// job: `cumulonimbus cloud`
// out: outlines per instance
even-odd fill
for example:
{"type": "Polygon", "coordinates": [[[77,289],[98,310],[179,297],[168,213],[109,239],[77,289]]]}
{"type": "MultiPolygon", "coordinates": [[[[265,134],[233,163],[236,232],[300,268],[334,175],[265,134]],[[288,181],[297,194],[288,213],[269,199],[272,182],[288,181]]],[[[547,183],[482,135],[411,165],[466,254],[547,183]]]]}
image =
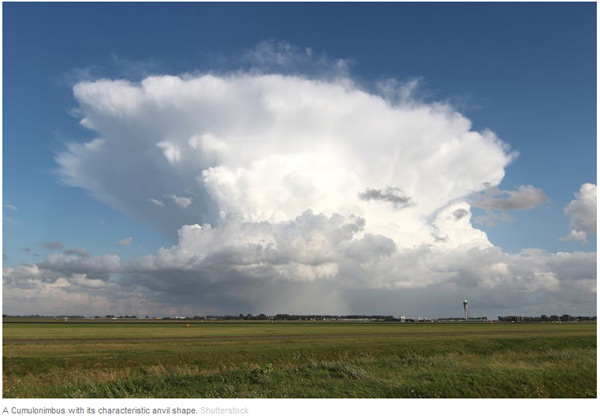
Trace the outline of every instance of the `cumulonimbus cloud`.
{"type": "MultiPolygon", "coordinates": [[[[17,290],[28,289],[30,299],[37,292],[78,295],[79,306],[112,307],[108,296],[118,291],[121,307],[161,309],[174,306],[203,312],[236,310],[345,312],[357,310],[370,294],[383,300],[393,295],[410,306],[410,293],[428,289],[430,301],[470,290],[499,307],[509,307],[517,289],[555,298],[562,292],[575,302],[581,290],[595,294],[595,259],[588,254],[506,254],[491,244],[485,232],[471,226],[471,196],[499,186],[515,153],[491,131],[474,131],[469,120],[447,105],[406,100],[407,88],[397,87],[403,100],[396,103],[360,87],[347,77],[321,79],[291,75],[236,72],[148,77],[138,83],[122,80],[81,81],[73,88],[84,126],[96,134],[95,140],[71,144],[56,156],[60,178],[67,185],[82,188],[98,200],[145,222],[174,239],[175,245],[135,260],[122,260],[116,255],[95,256],[67,251],[50,255],[42,263],[5,270],[5,294],[20,299],[17,290]],[[94,300],[85,294],[87,288],[95,288],[94,300]]],[[[491,198],[480,203],[483,208],[508,210],[533,207],[547,199],[534,187],[523,187],[503,198],[491,198]]],[[[377,306],[389,311],[397,301],[377,306]]],[[[528,307],[537,307],[538,300],[528,302],[528,307]]]]}
{"type": "Polygon", "coordinates": [[[155,76],[136,83],[119,80],[101,80],[76,84],[74,91],[83,115],[82,124],[97,133],[98,138],[83,144],[72,144],[56,157],[63,183],[83,188],[107,204],[146,221],[172,236],[181,225],[200,223],[217,226],[220,212],[239,214],[247,220],[275,222],[292,219],[309,209],[316,213],[354,215],[366,218],[368,232],[392,234],[401,247],[434,242],[436,228],[425,221],[446,206],[490,185],[499,185],[513,156],[508,147],[492,133],[473,131],[467,119],[447,106],[436,104],[392,104],[379,96],[360,89],[348,79],[321,81],[294,76],[238,74],[229,75],[155,76]],[[158,197],[170,196],[177,205],[168,207],[158,197]],[[400,199],[404,208],[400,216],[397,210],[400,199]],[[376,200],[372,191],[381,191],[376,200]],[[373,185],[392,185],[382,189],[373,185]]]}

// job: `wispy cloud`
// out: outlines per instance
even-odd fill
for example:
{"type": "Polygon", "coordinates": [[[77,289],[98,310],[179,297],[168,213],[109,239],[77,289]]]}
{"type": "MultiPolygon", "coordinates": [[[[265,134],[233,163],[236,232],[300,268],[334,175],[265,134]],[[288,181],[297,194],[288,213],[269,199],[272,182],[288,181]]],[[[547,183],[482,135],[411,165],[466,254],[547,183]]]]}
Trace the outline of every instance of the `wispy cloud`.
{"type": "Polygon", "coordinates": [[[13,211],[18,211],[18,208],[16,206],[4,203],[3,204],[3,208],[6,209],[13,211]]]}
{"type": "Polygon", "coordinates": [[[165,205],[163,201],[156,199],[152,198],[148,201],[159,207],[165,207],[165,205]]]}
{"type": "Polygon", "coordinates": [[[273,73],[291,75],[298,75],[303,77],[334,78],[344,78],[349,75],[349,71],[353,63],[352,59],[334,59],[322,53],[318,53],[308,47],[302,48],[291,44],[285,41],[271,41],[262,42],[244,52],[241,58],[241,63],[249,68],[249,73],[273,73]]]}
{"type": "Polygon", "coordinates": [[[133,237],[129,236],[118,241],[117,244],[122,247],[128,247],[131,243],[133,239],[133,237]]]}

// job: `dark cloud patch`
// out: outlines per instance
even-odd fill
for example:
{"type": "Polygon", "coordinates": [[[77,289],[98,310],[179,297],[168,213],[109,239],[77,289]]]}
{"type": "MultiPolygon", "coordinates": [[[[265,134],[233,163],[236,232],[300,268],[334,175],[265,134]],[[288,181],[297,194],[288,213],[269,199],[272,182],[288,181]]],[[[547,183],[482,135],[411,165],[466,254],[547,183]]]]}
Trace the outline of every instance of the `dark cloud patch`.
{"type": "Polygon", "coordinates": [[[384,189],[372,189],[368,188],[363,192],[359,194],[359,199],[366,201],[381,201],[390,203],[397,209],[401,209],[412,205],[411,199],[402,189],[395,187],[387,187],[384,189]]]}
{"type": "Polygon", "coordinates": [[[512,191],[502,190],[498,188],[491,188],[482,193],[472,204],[475,207],[491,211],[497,210],[502,211],[509,211],[531,209],[536,207],[548,201],[548,198],[543,191],[530,185],[520,186],[516,190],[512,191]]]}
{"type": "Polygon", "coordinates": [[[367,233],[362,239],[358,240],[352,241],[345,251],[345,256],[349,259],[361,262],[372,260],[376,260],[393,254],[397,249],[394,241],[384,236],[367,233]]]}
{"type": "Polygon", "coordinates": [[[463,218],[469,214],[469,213],[470,212],[463,208],[456,209],[453,213],[454,216],[457,221],[463,218]]]}

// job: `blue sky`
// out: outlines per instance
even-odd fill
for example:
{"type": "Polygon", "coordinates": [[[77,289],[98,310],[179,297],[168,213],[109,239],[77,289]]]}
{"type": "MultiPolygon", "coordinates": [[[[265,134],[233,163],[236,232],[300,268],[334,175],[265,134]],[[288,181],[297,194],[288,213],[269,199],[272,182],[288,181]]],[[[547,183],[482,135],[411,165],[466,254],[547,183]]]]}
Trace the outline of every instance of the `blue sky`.
{"type": "MultiPolygon", "coordinates": [[[[217,219],[192,213],[201,202],[187,183],[178,190],[144,198],[173,203],[186,191],[193,202],[185,216],[147,214],[120,201],[104,179],[115,159],[93,160],[107,170],[65,172],[56,156],[65,155],[70,143],[83,143],[109,134],[111,121],[103,129],[82,127],[80,119],[100,117],[91,111],[101,98],[87,90],[76,99],[73,86],[86,82],[124,79],[135,85],[150,76],[271,74],[336,84],[336,77],[351,80],[355,89],[378,97],[377,84],[394,79],[399,90],[418,79],[409,101],[427,108],[442,102],[471,122],[471,130],[480,133],[490,130],[519,156],[501,167],[506,171],[496,189],[460,196],[469,205],[470,229],[485,232],[489,243],[506,257],[519,257],[525,249],[535,248],[551,254],[596,255],[596,235],[567,240],[575,215],[564,212],[584,184],[596,184],[596,3],[322,4],[199,4],[127,3],[73,4],[3,3],[3,246],[5,279],[29,264],[52,271],[48,258],[69,249],[85,249],[90,257],[117,254],[122,261],[140,261],[144,255],[155,255],[160,247],[183,246],[176,227],[205,222],[217,228],[217,219]],[[132,237],[127,246],[117,242],[132,237]],[[49,249],[55,241],[63,247],[49,249]]],[[[122,267],[85,273],[87,279],[106,285],[138,287],[151,294],[156,311],[170,310],[173,293],[129,279],[130,270],[122,267]]],[[[389,182],[359,186],[380,192],[377,199],[391,202],[403,193],[418,206],[420,202],[407,184],[389,182]]],[[[351,298],[348,290],[339,311],[387,310],[393,303],[379,307],[368,298],[351,298]]],[[[279,223],[301,215],[286,206],[280,218],[262,218],[265,208],[240,215],[246,220],[279,223]]],[[[72,276],[84,268],[62,265],[60,276],[55,269],[44,282],[76,285],[72,276]]],[[[552,301],[549,308],[595,311],[595,301],[552,301]]],[[[209,193],[200,195],[222,210],[236,207],[205,184],[209,193]]],[[[212,301],[198,307],[188,303],[188,310],[236,310],[236,303],[220,306],[212,301]]],[[[400,253],[416,249],[428,241],[407,242],[391,237],[400,253]]],[[[484,313],[513,310],[508,304],[490,301],[484,313]]],[[[163,150],[167,160],[171,137],[155,141],[151,150],[163,150]]],[[[317,209],[314,205],[303,208],[327,215],[343,212],[342,206],[317,209]]],[[[365,215],[367,228],[363,233],[386,237],[384,227],[368,230],[374,223],[365,215]]],[[[341,278],[345,264],[329,262],[334,269],[323,276],[341,278]]],[[[259,301],[235,300],[246,310],[262,310],[259,301]]],[[[430,223],[443,208],[413,216],[430,223]]],[[[150,169],[140,164],[126,172],[140,177],[150,169]]],[[[362,198],[364,214],[381,214],[362,198]]],[[[487,164],[479,157],[469,160],[466,151],[464,165],[487,164]]],[[[381,284],[360,284],[351,289],[381,289],[381,284]]],[[[132,309],[123,304],[113,309],[144,311],[139,304],[132,309]]],[[[258,158],[235,167],[250,170],[258,158]]],[[[582,274],[581,280],[595,280],[595,260],[592,274],[582,274]]],[[[544,273],[561,279],[560,272],[547,268],[544,273]]],[[[31,304],[37,297],[28,295],[19,306],[31,304]]],[[[202,295],[208,292],[201,282],[194,285],[202,295]]],[[[112,85],[106,88],[118,96],[120,86],[112,85]]],[[[542,308],[541,302],[532,302],[530,310],[542,308]]],[[[540,268],[533,269],[523,276],[539,274],[540,268]]],[[[131,183],[132,191],[148,189],[131,183]]],[[[232,161],[222,166],[235,172],[232,161]]],[[[5,284],[5,307],[15,307],[8,302],[5,284]]],[[[452,315],[444,307],[438,315],[452,315]]],[[[456,196],[443,205],[456,204],[456,196]]],[[[516,277],[521,267],[508,273],[516,277]]],[[[164,177],[173,185],[176,178],[164,177]]],[[[400,289],[411,289],[403,282],[400,289]]]]}

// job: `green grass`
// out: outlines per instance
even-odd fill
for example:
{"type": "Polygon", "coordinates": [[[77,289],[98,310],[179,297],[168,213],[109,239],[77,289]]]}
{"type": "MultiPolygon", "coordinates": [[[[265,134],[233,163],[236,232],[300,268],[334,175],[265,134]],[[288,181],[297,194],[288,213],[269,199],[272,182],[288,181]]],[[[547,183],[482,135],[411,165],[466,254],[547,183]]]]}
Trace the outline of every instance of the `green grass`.
{"type": "Polygon", "coordinates": [[[3,324],[3,396],[47,398],[75,397],[194,398],[281,397],[385,397],[406,398],[469,397],[596,397],[596,324],[452,324],[262,323],[197,323],[188,328],[181,324],[3,324]]]}

